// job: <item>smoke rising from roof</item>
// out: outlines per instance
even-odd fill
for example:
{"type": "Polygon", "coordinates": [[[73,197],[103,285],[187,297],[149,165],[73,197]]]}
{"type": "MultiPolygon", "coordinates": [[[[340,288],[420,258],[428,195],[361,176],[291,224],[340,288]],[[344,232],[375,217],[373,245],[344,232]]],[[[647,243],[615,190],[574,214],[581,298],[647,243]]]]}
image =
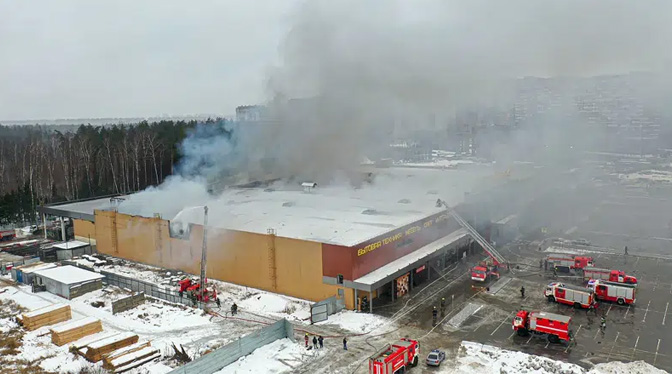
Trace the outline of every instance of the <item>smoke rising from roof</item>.
{"type": "MultiPolygon", "coordinates": [[[[510,108],[512,104],[517,78],[534,75],[547,77],[566,76],[580,77],[642,70],[664,72],[672,60],[672,50],[667,46],[672,37],[672,2],[654,0],[646,2],[615,0],[544,2],[530,0],[496,1],[443,1],[439,0],[403,1],[314,0],[303,3],[292,19],[293,26],[280,49],[283,64],[270,70],[268,80],[270,121],[264,129],[230,134],[199,129],[188,137],[183,144],[185,177],[212,178],[233,165],[248,179],[258,179],[266,175],[321,181],[348,174],[366,157],[382,152],[398,132],[410,133],[421,128],[444,129],[454,122],[456,111],[484,107],[510,108]],[[270,169],[264,166],[264,160],[272,160],[270,169]]],[[[501,162],[509,162],[523,156],[552,163],[565,161],[566,147],[575,143],[587,148],[595,143],[595,133],[576,117],[574,103],[569,100],[565,105],[539,118],[532,131],[527,127],[519,130],[494,150],[492,157],[501,162]]],[[[171,191],[168,183],[158,191],[171,191]]]]}

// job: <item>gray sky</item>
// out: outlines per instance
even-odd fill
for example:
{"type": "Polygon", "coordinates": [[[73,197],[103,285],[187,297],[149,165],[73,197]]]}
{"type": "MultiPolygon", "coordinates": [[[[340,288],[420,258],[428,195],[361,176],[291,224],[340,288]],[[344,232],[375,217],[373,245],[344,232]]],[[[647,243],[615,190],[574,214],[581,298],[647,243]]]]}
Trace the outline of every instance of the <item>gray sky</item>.
{"type": "Polygon", "coordinates": [[[268,69],[278,61],[278,46],[287,33],[291,13],[298,0],[229,0],[188,2],[157,0],[123,1],[20,1],[0,0],[0,120],[148,116],[166,114],[178,115],[204,113],[231,114],[237,105],[252,104],[265,99],[268,69]]]}

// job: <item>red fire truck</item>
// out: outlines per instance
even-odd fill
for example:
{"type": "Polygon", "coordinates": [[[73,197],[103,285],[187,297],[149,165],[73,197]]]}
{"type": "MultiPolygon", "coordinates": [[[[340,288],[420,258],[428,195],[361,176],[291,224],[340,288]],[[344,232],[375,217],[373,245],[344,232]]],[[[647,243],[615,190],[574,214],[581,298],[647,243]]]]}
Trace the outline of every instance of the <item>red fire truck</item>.
{"type": "Polygon", "coordinates": [[[16,234],[14,230],[0,230],[0,241],[9,241],[15,238],[16,238],[16,234]]]}
{"type": "Polygon", "coordinates": [[[604,280],[617,283],[623,283],[637,285],[637,278],[633,276],[626,275],[623,271],[616,270],[604,269],[592,267],[586,267],[584,270],[584,280],[589,280],[593,279],[598,280],[604,280]]]}
{"type": "Polygon", "coordinates": [[[619,305],[634,304],[636,299],[636,286],[629,284],[612,282],[601,280],[590,280],[588,286],[594,291],[596,299],[613,302],[617,302],[619,305]]]}
{"type": "Polygon", "coordinates": [[[577,308],[589,308],[594,302],[594,294],[592,290],[576,286],[568,285],[558,282],[551,282],[544,291],[544,295],[548,300],[550,302],[556,302],[571,305],[577,308]]]}
{"type": "Polygon", "coordinates": [[[516,314],[513,320],[512,326],[519,336],[526,336],[531,333],[533,336],[546,337],[551,342],[557,342],[561,341],[570,342],[572,334],[569,328],[571,317],[547,312],[533,312],[522,310],[516,314]]]}
{"type": "Polygon", "coordinates": [[[563,254],[552,254],[547,256],[546,260],[550,270],[554,267],[571,269],[575,270],[593,266],[593,258],[584,256],[575,256],[563,254]]]}
{"type": "Polygon", "coordinates": [[[476,266],[471,269],[471,280],[479,282],[484,282],[489,279],[496,278],[498,279],[500,275],[499,274],[497,265],[490,265],[485,262],[481,262],[476,266]]]}
{"type": "Polygon", "coordinates": [[[393,344],[389,344],[381,350],[369,358],[369,374],[401,374],[407,371],[409,366],[417,366],[419,359],[419,343],[415,340],[404,338],[393,344]]]}

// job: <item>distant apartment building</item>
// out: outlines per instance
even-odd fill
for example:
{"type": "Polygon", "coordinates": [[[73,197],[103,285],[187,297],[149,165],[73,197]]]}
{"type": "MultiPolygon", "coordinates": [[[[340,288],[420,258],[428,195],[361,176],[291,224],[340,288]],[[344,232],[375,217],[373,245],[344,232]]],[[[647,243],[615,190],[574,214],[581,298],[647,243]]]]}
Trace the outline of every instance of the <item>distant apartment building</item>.
{"type": "Polygon", "coordinates": [[[236,109],[236,122],[257,122],[264,121],[267,117],[267,107],[262,105],[246,105],[242,106],[238,106],[236,109]]]}

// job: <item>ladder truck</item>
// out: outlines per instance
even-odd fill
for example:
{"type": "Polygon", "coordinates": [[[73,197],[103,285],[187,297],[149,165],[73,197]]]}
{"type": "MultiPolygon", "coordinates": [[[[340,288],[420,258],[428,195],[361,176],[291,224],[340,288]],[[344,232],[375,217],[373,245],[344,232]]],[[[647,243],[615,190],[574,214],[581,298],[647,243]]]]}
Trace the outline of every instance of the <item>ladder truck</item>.
{"type": "Polygon", "coordinates": [[[493,245],[484,238],[465,220],[453,209],[450,208],[445,201],[438,199],[436,205],[438,207],[446,207],[447,213],[451,215],[461,227],[465,229],[470,235],[483,249],[487,253],[491,260],[490,262],[480,263],[471,269],[471,279],[475,281],[483,282],[490,278],[494,277],[499,278],[499,274],[498,269],[501,267],[508,267],[508,263],[502,255],[495,249],[493,245]]]}
{"type": "Polygon", "coordinates": [[[517,313],[512,322],[513,329],[520,336],[524,336],[531,335],[539,337],[546,337],[550,342],[555,343],[562,341],[569,342],[572,337],[572,333],[570,329],[571,317],[553,313],[522,310],[517,313]]]}

